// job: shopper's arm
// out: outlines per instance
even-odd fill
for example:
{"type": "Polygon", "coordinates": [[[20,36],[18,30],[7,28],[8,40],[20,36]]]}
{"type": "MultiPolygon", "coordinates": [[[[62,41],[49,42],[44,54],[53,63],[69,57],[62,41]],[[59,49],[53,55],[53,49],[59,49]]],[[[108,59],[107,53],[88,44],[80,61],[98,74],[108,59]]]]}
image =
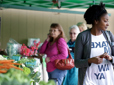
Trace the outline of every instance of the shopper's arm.
{"type": "Polygon", "coordinates": [[[110,36],[111,42],[112,46],[111,44],[111,48],[112,52],[111,50],[112,54],[111,53],[112,60],[109,61],[113,64],[114,64],[114,36],[109,30],[108,32],[110,36]]]}
{"type": "Polygon", "coordinates": [[[39,51],[41,54],[44,54],[48,44],[48,41],[46,39],[45,41],[41,47],[39,51]]]}
{"type": "MultiPolygon", "coordinates": [[[[87,67],[89,66],[88,59],[90,58],[86,58],[84,59],[83,55],[84,57],[84,51],[83,53],[84,49],[84,41],[82,33],[81,35],[80,33],[77,37],[75,44],[74,57],[75,66],[78,68],[87,67]]],[[[88,56],[87,55],[87,57],[88,57],[88,56]]]]}

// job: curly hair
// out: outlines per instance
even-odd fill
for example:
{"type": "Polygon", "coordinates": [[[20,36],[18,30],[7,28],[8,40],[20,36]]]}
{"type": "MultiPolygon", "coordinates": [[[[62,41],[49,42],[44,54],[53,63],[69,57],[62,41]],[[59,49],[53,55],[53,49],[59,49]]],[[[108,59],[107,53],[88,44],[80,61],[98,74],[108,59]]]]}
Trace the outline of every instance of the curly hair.
{"type": "Polygon", "coordinates": [[[102,15],[107,14],[107,10],[105,8],[105,4],[101,3],[99,4],[101,5],[93,5],[89,7],[86,11],[84,15],[84,18],[87,24],[94,24],[95,19],[97,21],[99,21],[100,20],[101,16],[104,16],[102,15]]]}

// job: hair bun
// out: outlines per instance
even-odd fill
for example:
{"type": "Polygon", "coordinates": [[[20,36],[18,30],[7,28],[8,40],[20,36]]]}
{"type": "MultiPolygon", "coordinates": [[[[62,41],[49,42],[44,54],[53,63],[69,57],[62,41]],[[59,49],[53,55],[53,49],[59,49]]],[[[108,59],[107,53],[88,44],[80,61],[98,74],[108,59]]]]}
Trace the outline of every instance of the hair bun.
{"type": "Polygon", "coordinates": [[[105,8],[105,3],[104,5],[102,1],[100,4],[100,6],[103,8],[105,8]]]}

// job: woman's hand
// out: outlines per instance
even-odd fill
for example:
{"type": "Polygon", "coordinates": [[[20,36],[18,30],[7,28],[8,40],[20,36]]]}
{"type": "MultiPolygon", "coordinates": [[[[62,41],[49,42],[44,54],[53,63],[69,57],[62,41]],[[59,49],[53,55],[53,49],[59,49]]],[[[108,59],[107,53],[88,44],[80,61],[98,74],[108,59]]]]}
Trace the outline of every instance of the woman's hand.
{"type": "Polygon", "coordinates": [[[50,62],[50,58],[48,57],[46,57],[45,61],[46,63],[50,62]]]}
{"type": "Polygon", "coordinates": [[[45,40],[49,41],[50,39],[50,34],[47,34],[47,39],[45,40]]]}
{"type": "Polygon", "coordinates": [[[88,59],[88,63],[92,63],[99,64],[103,62],[103,58],[106,56],[103,54],[99,56],[98,56],[88,59]]]}
{"type": "Polygon", "coordinates": [[[104,58],[108,60],[112,60],[112,58],[109,54],[108,56],[108,53],[104,53],[105,57],[104,58]]]}

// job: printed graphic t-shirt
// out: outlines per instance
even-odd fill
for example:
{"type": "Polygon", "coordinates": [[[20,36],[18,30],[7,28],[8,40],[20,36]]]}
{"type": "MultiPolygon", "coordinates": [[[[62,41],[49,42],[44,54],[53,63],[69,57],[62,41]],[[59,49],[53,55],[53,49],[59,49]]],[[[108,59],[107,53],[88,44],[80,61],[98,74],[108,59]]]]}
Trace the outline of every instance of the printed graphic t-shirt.
{"type": "MultiPolygon", "coordinates": [[[[105,59],[106,58],[103,58],[103,62],[101,64],[97,64],[91,63],[91,65],[87,68],[84,80],[83,85],[114,85],[114,78],[113,67],[110,61],[105,59]]],[[[106,52],[110,55],[111,53],[110,54],[111,50],[110,47],[108,43],[104,37],[103,34],[99,35],[100,36],[95,36],[91,34],[92,39],[91,46],[91,51],[90,58],[95,57],[101,55],[106,52]]]]}

